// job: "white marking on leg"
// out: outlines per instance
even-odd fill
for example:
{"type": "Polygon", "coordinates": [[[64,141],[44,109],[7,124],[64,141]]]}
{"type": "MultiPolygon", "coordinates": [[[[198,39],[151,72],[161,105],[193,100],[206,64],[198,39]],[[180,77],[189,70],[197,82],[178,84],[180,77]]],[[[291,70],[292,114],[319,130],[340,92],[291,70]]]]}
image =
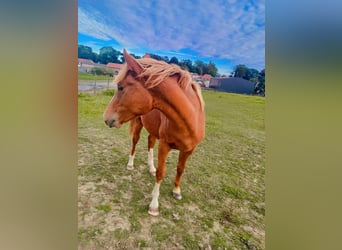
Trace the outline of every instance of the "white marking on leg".
{"type": "Polygon", "coordinates": [[[134,167],[134,159],[135,155],[129,155],[129,160],[127,165],[127,169],[132,170],[134,167]]]}
{"type": "Polygon", "coordinates": [[[173,197],[178,200],[181,200],[182,199],[180,187],[174,187],[173,192],[173,197]]]}
{"type": "Polygon", "coordinates": [[[153,151],[153,148],[150,148],[148,152],[148,162],[149,170],[152,175],[155,175],[156,171],[156,168],[154,166],[153,151]]]}
{"type": "Polygon", "coordinates": [[[180,194],[181,193],[180,188],[181,187],[174,187],[173,192],[177,194],[180,194]]]}
{"type": "Polygon", "coordinates": [[[133,166],[134,165],[134,161],[135,155],[129,155],[129,160],[128,165],[132,165],[133,166]]]}
{"type": "Polygon", "coordinates": [[[155,183],[154,190],[153,188],[152,195],[152,200],[149,206],[149,207],[154,209],[158,209],[159,205],[158,201],[159,195],[159,193],[160,183],[155,183]]]}

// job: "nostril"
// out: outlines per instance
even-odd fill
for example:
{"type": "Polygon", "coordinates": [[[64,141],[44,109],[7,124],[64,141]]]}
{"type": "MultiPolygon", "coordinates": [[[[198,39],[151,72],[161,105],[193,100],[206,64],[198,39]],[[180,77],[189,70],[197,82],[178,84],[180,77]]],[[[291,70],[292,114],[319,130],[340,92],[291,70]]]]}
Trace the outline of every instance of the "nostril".
{"type": "Polygon", "coordinates": [[[110,128],[113,127],[114,122],[115,124],[115,119],[108,119],[110,120],[105,120],[106,126],[107,124],[110,128]]]}

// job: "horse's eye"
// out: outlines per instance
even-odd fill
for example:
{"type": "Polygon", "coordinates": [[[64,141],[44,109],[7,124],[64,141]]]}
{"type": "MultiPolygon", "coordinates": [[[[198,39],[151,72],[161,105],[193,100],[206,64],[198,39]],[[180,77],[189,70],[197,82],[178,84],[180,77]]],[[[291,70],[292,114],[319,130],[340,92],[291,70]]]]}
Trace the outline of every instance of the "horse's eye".
{"type": "Polygon", "coordinates": [[[124,87],[120,85],[118,85],[118,91],[123,91],[124,87]]]}

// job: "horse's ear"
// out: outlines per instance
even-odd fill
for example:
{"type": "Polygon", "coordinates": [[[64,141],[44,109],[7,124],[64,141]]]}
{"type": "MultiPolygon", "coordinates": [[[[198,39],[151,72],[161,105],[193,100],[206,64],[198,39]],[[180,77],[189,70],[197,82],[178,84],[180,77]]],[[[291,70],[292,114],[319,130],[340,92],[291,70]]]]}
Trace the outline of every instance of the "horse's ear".
{"type": "Polygon", "coordinates": [[[139,75],[143,70],[143,68],[137,60],[132,56],[127,53],[126,49],[124,49],[123,52],[125,60],[127,64],[128,69],[132,70],[139,75]]]}

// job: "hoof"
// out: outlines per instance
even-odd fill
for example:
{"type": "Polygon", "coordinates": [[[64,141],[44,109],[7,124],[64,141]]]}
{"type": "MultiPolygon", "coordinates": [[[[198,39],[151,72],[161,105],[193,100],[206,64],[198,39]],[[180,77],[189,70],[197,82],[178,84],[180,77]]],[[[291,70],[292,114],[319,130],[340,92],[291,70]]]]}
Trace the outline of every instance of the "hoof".
{"type": "Polygon", "coordinates": [[[156,176],[156,171],[155,170],[153,171],[149,171],[152,176],[156,176]]]}
{"type": "Polygon", "coordinates": [[[134,168],[134,166],[132,165],[127,165],[127,170],[133,170],[134,168]]]}
{"type": "Polygon", "coordinates": [[[175,199],[177,200],[181,200],[182,198],[181,194],[180,194],[173,192],[172,194],[175,199]]]}
{"type": "Polygon", "coordinates": [[[158,216],[159,215],[159,211],[158,208],[155,208],[149,207],[148,213],[153,216],[158,216]]]}

